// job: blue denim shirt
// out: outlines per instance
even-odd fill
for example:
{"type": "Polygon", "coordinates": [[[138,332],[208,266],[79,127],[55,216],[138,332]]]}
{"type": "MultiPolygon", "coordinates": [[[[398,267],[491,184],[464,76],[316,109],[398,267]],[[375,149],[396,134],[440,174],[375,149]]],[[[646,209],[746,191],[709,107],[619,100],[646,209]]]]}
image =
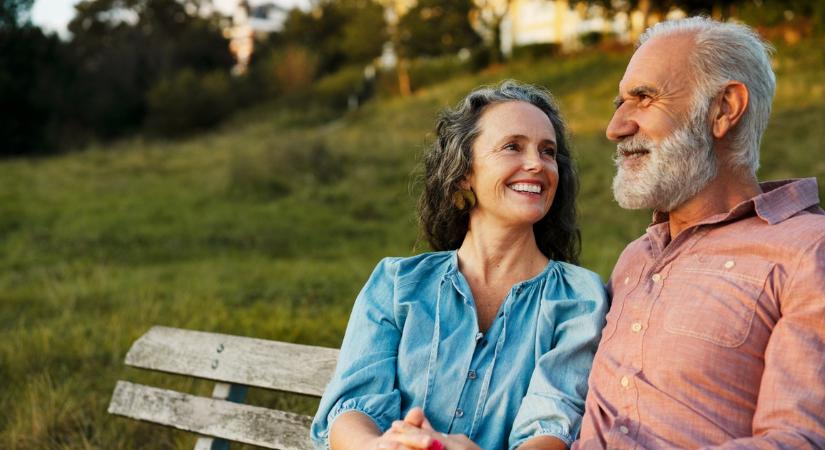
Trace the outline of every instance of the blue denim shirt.
{"type": "Polygon", "coordinates": [[[515,448],[528,438],[543,435],[555,436],[570,445],[579,433],[589,372],[604,321],[607,302],[603,285],[596,274],[571,264],[551,261],[538,276],[513,285],[487,333],[480,333],[470,287],[459,271],[455,251],[424,254],[408,258],[388,258],[381,261],[355,301],[334,375],[323,396],[310,433],[316,448],[327,449],[330,425],[341,413],[353,410],[369,416],[383,432],[415,406],[421,406],[437,432],[465,434],[485,450],[515,448]]]}

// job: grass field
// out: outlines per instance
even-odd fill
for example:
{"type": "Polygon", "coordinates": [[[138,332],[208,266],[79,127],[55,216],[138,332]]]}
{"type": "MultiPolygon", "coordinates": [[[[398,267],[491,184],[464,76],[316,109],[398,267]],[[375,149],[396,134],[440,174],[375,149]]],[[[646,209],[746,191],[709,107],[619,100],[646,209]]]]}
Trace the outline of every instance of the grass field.
{"type": "MultiPolygon", "coordinates": [[[[0,160],[0,449],[67,449],[192,448],[193,436],[108,415],[105,410],[116,379],[122,378],[204,394],[212,390],[208,383],[126,369],[121,362],[132,340],[156,324],[329,346],[339,345],[353,298],[379,258],[386,255],[407,255],[427,250],[417,237],[414,215],[416,163],[429,141],[435,113],[477,85],[511,77],[548,86],[556,95],[570,124],[581,176],[580,213],[583,236],[583,264],[606,278],[623,245],[643,232],[649,218],[648,212],[626,212],[614,205],[610,191],[613,146],[603,137],[616,87],[630,53],[587,54],[532,63],[520,62],[481,73],[456,77],[417,92],[413,97],[380,99],[353,113],[332,120],[322,111],[287,111],[271,105],[243,112],[220,129],[184,141],[159,142],[134,139],[54,158],[0,160]]],[[[825,195],[825,42],[812,42],[779,51],[775,62],[779,83],[772,122],[764,142],[761,179],[816,176],[825,195]]],[[[249,402],[312,413],[315,403],[310,399],[251,391],[249,402]]]]}

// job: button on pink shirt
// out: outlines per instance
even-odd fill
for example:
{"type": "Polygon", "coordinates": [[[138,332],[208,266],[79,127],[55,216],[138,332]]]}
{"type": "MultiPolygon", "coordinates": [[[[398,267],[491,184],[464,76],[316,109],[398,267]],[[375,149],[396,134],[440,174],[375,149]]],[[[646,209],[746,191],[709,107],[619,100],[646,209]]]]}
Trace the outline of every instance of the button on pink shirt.
{"type": "Polygon", "coordinates": [[[621,255],[607,286],[614,297],[589,379],[590,387],[580,439],[573,449],[692,448],[825,448],[825,216],[819,205],[816,179],[763,183],[763,193],[725,213],[712,216],[670,240],[667,216],[658,214],[646,234],[629,245],[621,255]]]}

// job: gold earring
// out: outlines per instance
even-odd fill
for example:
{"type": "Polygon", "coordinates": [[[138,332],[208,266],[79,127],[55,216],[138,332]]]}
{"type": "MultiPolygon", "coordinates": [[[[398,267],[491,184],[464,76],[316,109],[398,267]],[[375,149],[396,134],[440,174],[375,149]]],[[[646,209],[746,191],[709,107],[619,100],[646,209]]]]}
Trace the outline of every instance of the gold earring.
{"type": "Polygon", "coordinates": [[[471,190],[467,189],[460,189],[453,194],[453,202],[455,207],[460,210],[471,209],[475,206],[476,202],[476,198],[474,194],[471,190]]]}

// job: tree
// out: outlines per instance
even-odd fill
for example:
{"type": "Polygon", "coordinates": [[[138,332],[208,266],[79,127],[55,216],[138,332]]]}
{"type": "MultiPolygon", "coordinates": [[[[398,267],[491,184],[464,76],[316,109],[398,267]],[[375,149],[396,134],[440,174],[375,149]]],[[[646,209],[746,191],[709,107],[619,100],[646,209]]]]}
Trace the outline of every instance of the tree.
{"type": "Polygon", "coordinates": [[[319,75],[331,73],[346,65],[368,62],[380,55],[387,36],[386,25],[383,15],[383,8],[371,0],[325,0],[318,4],[313,11],[305,12],[295,8],[289,13],[281,35],[283,45],[295,45],[316,50],[319,62],[318,71],[319,75]]]}
{"type": "Polygon", "coordinates": [[[229,70],[233,62],[226,39],[222,35],[217,17],[201,17],[195,8],[174,0],[87,0],[76,5],[77,14],[68,27],[73,36],[70,49],[78,67],[78,77],[73,89],[85,104],[77,113],[84,124],[103,137],[113,137],[139,128],[143,124],[147,111],[147,92],[162,79],[184,69],[190,69],[200,74],[215,70],[229,70]]]}
{"type": "Polygon", "coordinates": [[[399,46],[397,50],[401,58],[411,58],[425,56],[434,56],[455,53],[464,48],[474,48],[480,43],[480,39],[471,26],[469,18],[472,7],[470,0],[419,0],[417,4],[401,17],[398,24],[399,46]]]}
{"type": "Polygon", "coordinates": [[[0,29],[11,28],[16,28],[26,24],[30,21],[28,15],[31,9],[34,0],[3,0],[0,4],[0,29]]]}
{"type": "Polygon", "coordinates": [[[503,55],[501,49],[501,26],[504,19],[509,12],[512,0],[476,0],[477,7],[472,11],[473,19],[486,34],[487,47],[490,49],[490,62],[495,63],[500,63],[503,59],[503,55]]]}

